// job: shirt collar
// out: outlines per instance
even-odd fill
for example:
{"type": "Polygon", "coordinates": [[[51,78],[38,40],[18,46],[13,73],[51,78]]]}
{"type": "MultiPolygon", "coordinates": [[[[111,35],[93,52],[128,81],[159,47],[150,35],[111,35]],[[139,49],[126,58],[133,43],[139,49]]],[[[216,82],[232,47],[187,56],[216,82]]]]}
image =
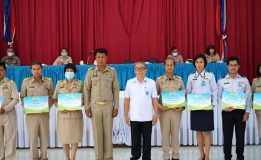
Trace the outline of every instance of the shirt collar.
{"type": "MultiPolygon", "coordinates": [[[[226,80],[227,79],[231,78],[232,80],[232,78],[228,73],[226,76],[226,80]]],[[[242,78],[238,73],[236,77],[237,78],[242,78]]]]}
{"type": "Polygon", "coordinates": [[[172,77],[173,78],[168,78],[166,74],[164,76],[165,81],[170,80],[174,80],[175,76],[174,73],[172,77]]]}
{"type": "Polygon", "coordinates": [[[5,82],[6,82],[7,78],[5,76],[2,81],[0,83],[1,84],[5,82]]]}
{"type": "MultiPolygon", "coordinates": [[[[66,85],[68,84],[66,79],[64,79],[62,83],[66,85]]],[[[73,79],[72,84],[75,85],[76,83],[75,79],[73,79]]]]}
{"type": "Polygon", "coordinates": [[[195,74],[195,78],[196,78],[200,77],[198,76],[205,77],[206,71],[204,69],[201,74],[196,71],[195,74]]]}
{"type": "MultiPolygon", "coordinates": [[[[136,76],[133,82],[134,83],[140,83],[138,80],[136,76]]],[[[145,77],[143,81],[141,83],[146,83],[147,81],[147,77],[145,77]]]]}
{"type": "MultiPolygon", "coordinates": [[[[31,81],[34,83],[36,82],[35,78],[33,76],[31,81]]],[[[44,82],[43,77],[41,77],[41,78],[42,81],[40,82],[44,82]]]]}
{"type": "MultiPolygon", "coordinates": [[[[106,64],[106,67],[103,72],[104,74],[104,72],[108,72],[109,70],[109,68],[106,64]]],[[[96,66],[95,69],[95,71],[99,71],[98,66],[96,66]]]]}

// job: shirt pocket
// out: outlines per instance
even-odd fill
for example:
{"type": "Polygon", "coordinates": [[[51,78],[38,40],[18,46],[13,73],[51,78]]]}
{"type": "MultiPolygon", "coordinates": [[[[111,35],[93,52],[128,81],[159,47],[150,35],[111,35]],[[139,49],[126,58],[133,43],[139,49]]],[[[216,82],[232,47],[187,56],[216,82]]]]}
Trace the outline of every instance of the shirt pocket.
{"type": "Polygon", "coordinates": [[[9,98],[11,95],[11,90],[10,89],[6,89],[2,88],[2,93],[4,97],[9,98]]]}
{"type": "Polygon", "coordinates": [[[245,90],[246,84],[243,82],[238,82],[237,87],[237,91],[240,92],[244,92],[245,90]]]}
{"type": "Polygon", "coordinates": [[[92,87],[97,87],[98,86],[99,78],[100,77],[91,77],[92,87]]]}
{"type": "Polygon", "coordinates": [[[111,77],[107,77],[106,80],[105,88],[112,88],[113,80],[113,78],[111,77]]]}

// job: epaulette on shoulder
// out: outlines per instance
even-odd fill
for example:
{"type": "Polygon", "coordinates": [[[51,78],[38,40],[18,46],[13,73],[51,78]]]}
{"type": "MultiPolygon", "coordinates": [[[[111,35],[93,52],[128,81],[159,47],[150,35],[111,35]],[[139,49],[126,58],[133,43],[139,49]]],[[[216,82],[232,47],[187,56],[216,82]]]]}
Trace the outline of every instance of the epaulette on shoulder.
{"type": "Polygon", "coordinates": [[[226,76],[223,76],[218,79],[220,80],[226,78],[224,77],[226,76]]]}
{"type": "Polygon", "coordinates": [[[88,71],[91,70],[95,69],[95,67],[92,67],[88,69],[88,71]]]}
{"type": "Polygon", "coordinates": [[[175,76],[176,78],[181,79],[181,77],[176,75],[175,76]]]}
{"type": "Polygon", "coordinates": [[[30,80],[33,78],[30,77],[28,77],[23,80],[27,80],[25,81],[30,80]]]}
{"type": "Polygon", "coordinates": [[[44,77],[44,79],[51,81],[52,79],[48,77],[44,77]]]}
{"type": "Polygon", "coordinates": [[[258,80],[258,77],[257,77],[252,80],[254,81],[258,80]]]}
{"type": "Polygon", "coordinates": [[[64,80],[60,80],[58,81],[56,82],[59,83],[60,83],[64,80]]]}
{"type": "Polygon", "coordinates": [[[165,76],[161,76],[156,79],[161,79],[165,76]]]}
{"type": "Polygon", "coordinates": [[[193,72],[188,75],[191,75],[196,73],[197,72],[193,72]]]}
{"type": "Polygon", "coordinates": [[[115,68],[108,66],[108,69],[111,70],[115,70],[115,68]]]}
{"type": "Polygon", "coordinates": [[[82,82],[82,80],[76,79],[74,80],[77,82],[83,83],[82,82]]]}

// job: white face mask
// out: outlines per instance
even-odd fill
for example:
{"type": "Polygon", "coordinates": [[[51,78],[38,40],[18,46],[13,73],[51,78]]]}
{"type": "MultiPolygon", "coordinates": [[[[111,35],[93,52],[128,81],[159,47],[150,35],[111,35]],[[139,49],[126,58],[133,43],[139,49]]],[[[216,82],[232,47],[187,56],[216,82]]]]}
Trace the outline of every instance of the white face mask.
{"type": "Polygon", "coordinates": [[[65,78],[68,79],[73,79],[75,75],[75,73],[73,72],[65,72],[65,78]]]}
{"type": "Polygon", "coordinates": [[[11,57],[15,54],[12,52],[7,52],[8,56],[11,57]]]}
{"type": "Polygon", "coordinates": [[[173,52],[172,54],[173,56],[177,56],[178,54],[178,52],[173,52]]]}
{"type": "Polygon", "coordinates": [[[61,56],[66,57],[67,56],[67,52],[61,52],[61,56]]]}

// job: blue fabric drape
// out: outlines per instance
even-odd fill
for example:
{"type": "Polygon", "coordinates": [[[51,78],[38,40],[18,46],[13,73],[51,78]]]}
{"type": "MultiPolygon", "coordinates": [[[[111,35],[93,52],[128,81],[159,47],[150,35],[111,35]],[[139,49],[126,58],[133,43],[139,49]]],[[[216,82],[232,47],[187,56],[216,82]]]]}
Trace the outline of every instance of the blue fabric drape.
{"type": "MultiPolygon", "coordinates": [[[[118,75],[119,83],[120,90],[124,90],[126,85],[127,80],[131,79],[131,78],[135,77],[134,68],[134,64],[112,64],[108,66],[113,66],[116,70],[118,75]]],[[[20,92],[21,84],[24,78],[31,77],[32,75],[30,71],[30,66],[10,67],[12,66],[8,67],[7,66],[7,70],[6,77],[15,81],[19,90],[20,92]]],[[[43,73],[43,77],[48,77],[52,79],[54,86],[56,86],[57,81],[64,79],[64,66],[44,66],[43,73]]],[[[191,64],[176,64],[174,73],[179,76],[183,78],[184,83],[186,86],[187,79],[189,74],[195,72],[195,67],[191,64]]],[[[214,73],[215,75],[216,81],[227,74],[227,72],[226,63],[211,63],[206,66],[206,70],[214,73]]],[[[154,80],[165,73],[163,64],[157,64],[147,64],[147,77],[154,79],[154,80]]],[[[84,81],[87,71],[90,67],[94,67],[91,65],[77,65],[77,68],[76,79],[80,79],[80,80],[84,81]]]]}

